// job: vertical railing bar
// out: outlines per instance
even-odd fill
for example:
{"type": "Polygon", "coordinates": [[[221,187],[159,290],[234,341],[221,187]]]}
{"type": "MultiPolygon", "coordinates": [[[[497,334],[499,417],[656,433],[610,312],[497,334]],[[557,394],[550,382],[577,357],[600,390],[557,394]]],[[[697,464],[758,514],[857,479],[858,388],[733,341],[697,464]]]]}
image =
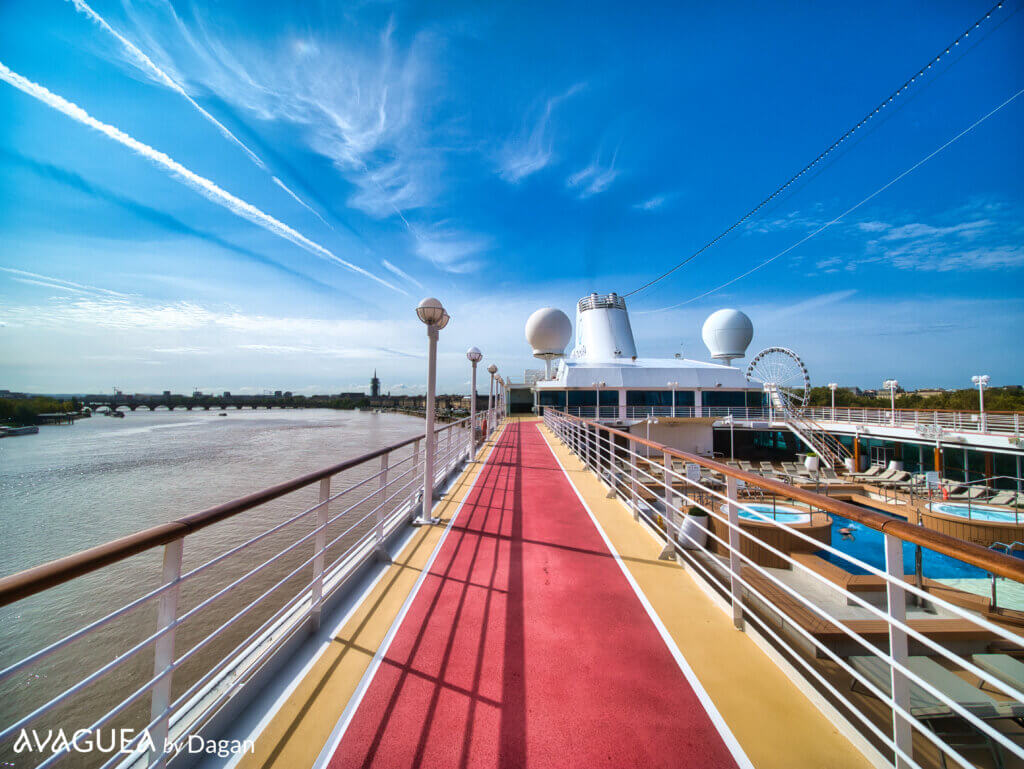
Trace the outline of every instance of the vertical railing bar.
{"type": "MultiPolygon", "coordinates": [[[[884,540],[886,569],[890,579],[886,582],[889,644],[890,655],[894,662],[905,668],[909,662],[907,633],[902,627],[906,622],[906,595],[902,586],[904,577],[902,540],[892,535],[883,534],[884,540]]],[[[898,750],[912,756],[913,748],[913,737],[912,724],[897,711],[896,707],[909,712],[910,704],[910,685],[906,675],[893,664],[891,668],[891,687],[893,707],[893,740],[898,750]]],[[[897,769],[905,769],[910,764],[897,752],[895,762],[897,769]]]]}
{"type": "Polygon", "coordinates": [[[169,729],[176,628],[180,590],[179,580],[181,576],[184,536],[166,544],[164,550],[162,572],[162,584],[176,584],[160,596],[158,613],[157,630],[168,630],[154,642],[154,677],[161,676],[153,685],[152,694],[150,720],[156,722],[150,733],[154,747],[150,754],[150,764],[161,769],[166,763],[166,746],[169,729]]]}
{"type": "Polygon", "coordinates": [[[327,528],[329,517],[329,510],[331,477],[321,479],[319,489],[319,505],[316,518],[317,532],[314,541],[315,558],[313,562],[313,570],[314,580],[311,592],[311,631],[315,632],[320,627],[323,598],[324,568],[327,528]]]}
{"type": "Polygon", "coordinates": [[[737,479],[731,476],[727,476],[727,514],[730,525],[728,534],[729,550],[730,592],[734,626],[740,630],[744,630],[742,591],[742,586],[739,581],[740,571],[742,565],[739,553],[741,545],[740,541],[738,507],[738,486],[737,479]]]}

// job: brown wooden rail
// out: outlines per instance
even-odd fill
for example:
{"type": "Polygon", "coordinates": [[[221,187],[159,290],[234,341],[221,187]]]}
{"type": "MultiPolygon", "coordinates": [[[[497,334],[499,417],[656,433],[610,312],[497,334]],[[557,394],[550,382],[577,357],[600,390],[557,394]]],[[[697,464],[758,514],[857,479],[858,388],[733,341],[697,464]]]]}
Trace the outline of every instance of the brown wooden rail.
{"type": "MultiPolygon", "coordinates": [[[[423,434],[278,484],[248,495],[166,523],[158,525],[20,572],[0,578],[0,606],[4,606],[91,572],[198,531],[206,527],[251,509],[423,439],[423,434]]],[[[452,428],[468,420],[461,420],[436,429],[435,434],[452,428]]]]}
{"type": "Polygon", "coordinates": [[[785,483],[773,480],[686,452],[589,420],[570,415],[556,409],[549,409],[560,417],[575,421],[614,435],[622,436],[633,442],[685,461],[695,463],[714,471],[781,496],[806,503],[814,507],[860,523],[868,527],[970,564],[989,572],[1019,582],[1024,582],[1024,560],[1013,557],[958,538],[900,520],[785,483]]]}

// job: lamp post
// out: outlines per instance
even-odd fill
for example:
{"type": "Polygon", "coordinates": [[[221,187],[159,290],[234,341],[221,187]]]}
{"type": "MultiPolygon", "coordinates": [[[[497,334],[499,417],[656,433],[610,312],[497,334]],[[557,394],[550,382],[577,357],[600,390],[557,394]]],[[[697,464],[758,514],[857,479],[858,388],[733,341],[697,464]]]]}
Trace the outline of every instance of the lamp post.
{"type": "Polygon", "coordinates": [[[600,388],[606,384],[603,382],[593,382],[592,385],[595,389],[596,402],[595,407],[595,420],[600,420],[600,388]]]}
{"type": "Polygon", "coordinates": [[[419,318],[427,326],[428,344],[428,375],[425,414],[426,423],[425,434],[424,483],[422,509],[419,517],[413,521],[417,525],[426,525],[437,523],[438,519],[432,517],[435,446],[434,426],[437,344],[439,332],[448,324],[450,317],[438,300],[431,297],[421,301],[416,311],[419,318]]]}
{"type": "Polygon", "coordinates": [[[734,418],[732,413],[728,413],[725,418],[729,424],[730,432],[730,460],[734,460],[734,418]]]}
{"type": "Polygon", "coordinates": [[[832,421],[835,421],[835,394],[839,386],[836,382],[832,382],[827,385],[831,392],[831,415],[832,421]]]}
{"type": "Polygon", "coordinates": [[[672,391],[671,412],[671,416],[676,418],[676,389],[679,386],[677,381],[673,381],[668,383],[668,385],[672,391]]]}
{"type": "Polygon", "coordinates": [[[988,386],[990,379],[990,375],[976,375],[972,377],[972,382],[979,388],[979,417],[980,421],[979,426],[981,432],[985,432],[987,428],[987,423],[984,406],[984,389],[988,386]]]}
{"type": "Polygon", "coordinates": [[[895,425],[896,420],[895,417],[895,392],[899,385],[898,380],[893,379],[883,381],[883,388],[890,390],[891,408],[891,425],[895,425]]]}
{"type": "Polygon", "coordinates": [[[471,444],[471,456],[475,456],[477,447],[476,436],[476,412],[477,390],[476,386],[477,370],[477,365],[482,358],[482,353],[477,347],[473,346],[468,349],[466,355],[467,359],[471,362],[472,371],[471,378],[470,414],[471,444]]]}
{"type": "Polygon", "coordinates": [[[495,389],[495,375],[498,370],[496,364],[491,364],[487,370],[490,375],[490,384],[488,404],[488,433],[492,430],[494,418],[494,408],[496,392],[495,389]]]}

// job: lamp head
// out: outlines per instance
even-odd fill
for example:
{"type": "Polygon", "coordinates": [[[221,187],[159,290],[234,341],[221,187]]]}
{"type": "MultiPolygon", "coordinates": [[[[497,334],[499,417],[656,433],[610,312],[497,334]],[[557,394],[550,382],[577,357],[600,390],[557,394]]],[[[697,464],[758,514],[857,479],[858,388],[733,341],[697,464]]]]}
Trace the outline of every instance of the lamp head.
{"type": "Polygon", "coordinates": [[[477,347],[473,346],[467,350],[466,355],[467,359],[474,364],[478,363],[482,358],[482,353],[477,347]]]}
{"type": "Polygon", "coordinates": [[[988,386],[990,379],[990,375],[976,375],[972,377],[972,381],[975,385],[984,386],[988,386]]]}
{"type": "Polygon", "coordinates": [[[496,365],[492,363],[489,367],[488,365],[487,371],[493,376],[498,370],[497,366],[496,365]]]}
{"type": "Polygon", "coordinates": [[[897,380],[893,379],[891,380],[887,380],[883,382],[883,388],[893,390],[898,388],[899,384],[897,380]]]}
{"type": "Polygon", "coordinates": [[[839,387],[838,383],[832,382],[827,384],[827,386],[830,390],[834,391],[838,389],[839,387]]]}
{"type": "Polygon", "coordinates": [[[442,305],[438,299],[431,297],[423,299],[419,304],[416,310],[418,316],[421,321],[428,326],[437,326],[441,327],[442,320],[447,323],[445,319],[447,315],[442,305]]]}

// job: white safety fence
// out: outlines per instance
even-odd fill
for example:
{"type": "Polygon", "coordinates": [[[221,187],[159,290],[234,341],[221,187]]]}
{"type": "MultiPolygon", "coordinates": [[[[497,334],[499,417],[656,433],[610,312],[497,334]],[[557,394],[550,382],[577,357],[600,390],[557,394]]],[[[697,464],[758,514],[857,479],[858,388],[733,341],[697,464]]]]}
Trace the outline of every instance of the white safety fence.
{"type": "MultiPolygon", "coordinates": [[[[160,586],[0,669],[0,692],[6,711],[23,710],[0,730],[1,765],[32,765],[42,769],[68,761],[75,766],[163,766],[173,755],[164,748],[185,743],[191,735],[217,736],[219,712],[301,631],[316,630],[325,604],[373,559],[387,559],[387,539],[419,513],[424,490],[425,438],[421,435],[199,513],[0,580],[0,607],[18,602],[136,555],[162,549],[160,586]],[[296,499],[304,491],[317,494],[315,503],[242,541],[228,542],[218,555],[184,572],[182,566],[187,540],[199,531],[240,514],[259,515],[257,509],[277,499],[296,499]],[[12,758],[15,741],[26,728],[41,732],[65,728],[68,714],[87,719],[72,728],[94,736],[106,729],[133,728],[134,739],[120,751],[85,758],[74,743],[12,758]],[[119,645],[111,642],[110,631],[120,621],[136,622],[152,614],[135,612],[147,607],[158,615],[153,631],[136,642],[128,632],[119,645]],[[75,651],[100,639],[108,662],[83,674],[75,666],[75,651]],[[182,630],[202,614],[212,630],[182,649],[182,630]],[[244,572],[236,578],[210,582],[208,575],[241,555],[244,572]],[[60,686],[25,688],[24,681],[68,681],[60,686]],[[191,663],[191,674],[183,684],[175,675],[191,663]],[[151,675],[138,663],[152,658],[151,675]],[[63,653],[62,669],[51,663],[63,653]],[[279,549],[268,555],[267,542],[279,549]],[[188,591],[188,609],[182,596],[188,591]]],[[[434,434],[434,486],[439,486],[470,458],[481,445],[481,426],[491,433],[503,419],[499,411],[478,413],[475,431],[465,419],[438,427],[434,434]]]]}
{"type": "Polygon", "coordinates": [[[543,413],[546,426],[630,508],[666,540],[664,556],[679,557],[727,601],[737,628],[752,624],[866,741],[897,767],[934,767],[950,761],[963,766],[1002,766],[1009,755],[1024,761],[1024,680],[1004,674],[1001,663],[1024,650],[1024,639],[1015,628],[990,620],[993,615],[952,603],[904,573],[904,544],[909,543],[975,567],[996,579],[1024,582],[1022,561],[887,516],[742,471],[549,408],[543,413]],[[884,569],[817,539],[776,513],[782,499],[790,510],[806,510],[809,525],[813,515],[836,514],[880,533],[884,569]],[[853,572],[878,578],[885,602],[871,602],[870,593],[851,590],[793,555],[796,549],[817,553],[853,572]],[[708,516],[707,543],[702,541],[704,528],[687,519],[699,511],[708,516]],[[958,632],[945,636],[937,631],[944,621],[958,632]],[[996,658],[972,653],[974,648],[1001,653],[996,658]],[[930,619],[908,619],[908,598],[913,613],[930,619]],[[803,545],[783,549],[774,544],[783,541],[803,545]],[[783,568],[760,565],[768,558],[783,568]],[[830,633],[819,632],[826,622],[830,633]]]}

